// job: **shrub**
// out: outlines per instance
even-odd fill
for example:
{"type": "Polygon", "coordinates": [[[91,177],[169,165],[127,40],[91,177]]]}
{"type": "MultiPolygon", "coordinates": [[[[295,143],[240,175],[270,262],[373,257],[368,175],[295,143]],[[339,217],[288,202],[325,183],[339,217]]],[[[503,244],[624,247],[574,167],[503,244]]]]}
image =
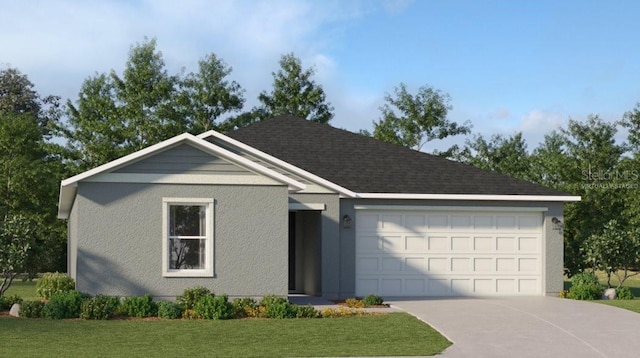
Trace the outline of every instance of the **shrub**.
{"type": "Polygon", "coordinates": [[[559,292],[558,295],[559,298],[567,298],[567,299],[571,298],[570,291],[568,290],[563,290],[559,292]]]}
{"type": "Polygon", "coordinates": [[[239,318],[250,317],[250,315],[257,306],[256,300],[252,298],[238,298],[232,302],[234,309],[234,317],[239,318]]]}
{"type": "Polygon", "coordinates": [[[591,273],[583,272],[572,277],[572,285],[569,291],[571,298],[578,300],[596,300],[601,298],[602,288],[599,283],[597,277],[591,273]]]}
{"type": "Polygon", "coordinates": [[[76,290],[65,292],[59,292],[52,294],[50,300],[45,305],[43,311],[43,317],[52,319],[79,318],[81,311],[81,306],[83,301],[86,297],[83,294],[76,290]]]}
{"type": "Polygon", "coordinates": [[[118,298],[104,295],[99,295],[93,298],[86,299],[82,302],[81,309],[80,318],[84,319],[103,320],[108,320],[113,316],[120,303],[118,298]]]}
{"type": "Polygon", "coordinates": [[[24,301],[21,305],[19,316],[21,317],[30,318],[43,318],[43,309],[45,304],[41,301],[24,301]]]}
{"type": "Polygon", "coordinates": [[[23,302],[23,300],[20,296],[16,295],[12,295],[14,296],[0,296],[0,310],[9,310],[13,305],[13,304],[17,303],[19,304],[23,302]]]}
{"type": "Polygon", "coordinates": [[[205,319],[228,319],[233,318],[234,312],[234,305],[228,301],[228,295],[222,295],[218,296],[208,295],[200,298],[194,305],[194,311],[200,316],[205,319]]]}
{"type": "Polygon", "coordinates": [[[321,317],[321,313],[315,309],[312,305],[308,304],[309,305],[299,306],[294,306],[296,313],[295,317],[298,318],[317,318],[321,317]]]}
{"type": "Polygon", "coordinates": [[[330,318],[349,317],[359,315],[363,315],[366,313],[360,309],[353,309],[345,307],[339,307],[337,308],[327,308],[321,311],[321,316],[324,318],[330,318]]]}
{"type": "Polygon", "coordinates": [[[361,308],[365,307],[365,303],[361,300],[356,298],[347,298],[345,301],[345,303],[347,307],[356,308],[361,308]]]}
{"type": "Polygon", "coordinates": [[[75,283],[73,279],[67,275],[62,273],[54,272],[56,273],[45,273],[41,279],[37,282],[36,287],[36,291],[39,296],[46,299],[50,299],[53,294],[63,292],[67,292],[71,291],[75,289],[75,283]]]}
{"type": "Polygon", "coordinates": [[[381,305],[384,303],[383,299],[379,296],[371,294],[366,296],[362,300],[365,306],[374,306],[381,305]]]}
{"type": "Polygon", "coordinates": [[[143,296],[136,296],[126,297],[120,305],[120,309],[127,315],[133,317],[150,317],[157,316],[158,312],[158,308],[151,295],[147,294],[143,296]]]}
{"type": "Polygon", "coordinates": [[[185,310],[189,309],[193,309],[196,303],[203,297],[208,296],[213,294],[210,290],[201,286],[197,286],[192,288],[188,288],[184,290],[183,295],[177,297],[176,302],[185,310]]]}
{"type": "Polygon", "coordinates": [[[260,302],[260,306],[264,306],[264,317],[269,318],[276,318],[280,319],[287,318],[292,318],[296,317],[296,309],[286,298],[278,296],[272,295],[264,296],[260,302]]]}
{"type": "Polygon", "coordinates": [[[617,290],[617,299],[620,300],[630,300],[634,299],[634,296],[629,287],[619,287],[617,290]]]}
{"type": "Polygon", "coordinates": [[[182,312],[182,318],[185,319],[193,320],[194,319],[202,319],[202,318],[195,310],[191,309],[187,309],[182,312]]]}
{"type": "Polygon", "coordinates": [[[182,307],[176,303],[166,301],[162,301],[157,303],[158,309],[158,317],[166,319],[175,319],[180,318],[183,313],[182,307]]]}

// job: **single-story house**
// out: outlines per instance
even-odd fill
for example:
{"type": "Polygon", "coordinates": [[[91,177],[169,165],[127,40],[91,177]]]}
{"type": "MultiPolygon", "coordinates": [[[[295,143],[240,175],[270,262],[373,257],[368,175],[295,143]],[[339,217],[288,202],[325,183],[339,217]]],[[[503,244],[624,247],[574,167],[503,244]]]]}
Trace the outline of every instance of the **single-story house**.
{"type": "Polygon", "coordinates": [[[88,293],[124,296],[149,293],[157,297],[174,297],[187,288],[199,285],[232,296],[286,295],[292,292],[320,295],[331,299],[375,294],[386,296],[554,295],[563,288],[563,203],[581,199],[555,190],[332,127],[289,116],[279,116],[224,135],[213,130],[196,136],[185,133],[62,181],[58,217],[68,220],[68,271],[80,290],[88,293]]]}

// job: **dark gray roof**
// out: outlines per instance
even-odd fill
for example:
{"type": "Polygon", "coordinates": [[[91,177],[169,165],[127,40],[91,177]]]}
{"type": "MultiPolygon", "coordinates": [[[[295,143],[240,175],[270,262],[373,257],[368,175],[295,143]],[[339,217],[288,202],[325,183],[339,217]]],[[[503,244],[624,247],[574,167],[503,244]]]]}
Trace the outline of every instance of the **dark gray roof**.
{"type": "Polygon", "coordinates": [[[563,196],[568,194],[493,172],[484,170],[437,156],[379,141],[369,137],[291,116],[279,116],[229,133],[228,136],[352,191],[362,193],[453,194],[504,195],[524,195],[563,196]]]}

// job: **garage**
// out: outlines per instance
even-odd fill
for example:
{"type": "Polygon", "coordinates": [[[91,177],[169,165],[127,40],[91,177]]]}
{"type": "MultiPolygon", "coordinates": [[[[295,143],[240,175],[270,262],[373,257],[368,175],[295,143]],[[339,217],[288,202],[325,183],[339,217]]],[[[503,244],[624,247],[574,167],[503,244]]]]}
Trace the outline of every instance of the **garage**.
{"type": "Polygon", "coordinates": [[[539,295],[544,294],[543,229],[543,213],[546,208],[516,207],[388,207],[356,206],[356,295],[378,294],[384,296],[450,296],[539,295]]]}

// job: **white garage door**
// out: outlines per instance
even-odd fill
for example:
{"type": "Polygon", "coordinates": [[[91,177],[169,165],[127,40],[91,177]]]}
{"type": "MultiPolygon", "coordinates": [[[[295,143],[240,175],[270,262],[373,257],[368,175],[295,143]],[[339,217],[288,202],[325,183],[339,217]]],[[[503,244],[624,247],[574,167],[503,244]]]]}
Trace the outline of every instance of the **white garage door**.
{"type": "Polygon", "coordinates": [[[376,294],[386,296],[473,296],[496,295],[542,295],[542,212],[519,212],[514,207],[513,211],[488,211],[378,210],[356,210],[356,295],[376,294]]]}

